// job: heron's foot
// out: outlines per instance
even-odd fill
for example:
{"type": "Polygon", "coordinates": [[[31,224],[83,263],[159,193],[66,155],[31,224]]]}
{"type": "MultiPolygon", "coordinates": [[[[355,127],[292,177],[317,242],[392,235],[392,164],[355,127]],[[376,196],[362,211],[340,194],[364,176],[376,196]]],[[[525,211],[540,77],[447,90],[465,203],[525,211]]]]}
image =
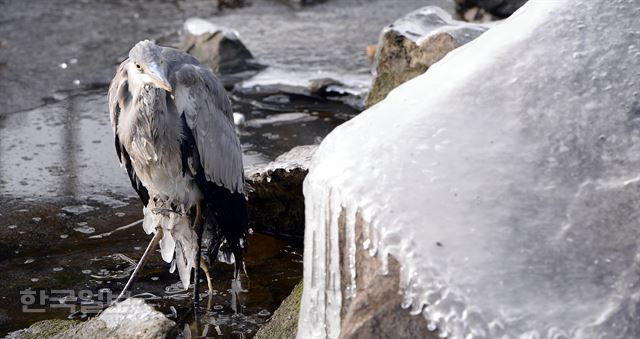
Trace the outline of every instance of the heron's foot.
{"type": "Polygon", "coordinates": [[[212,278],[210,274],[208,263],[203,259],[201,259],[200,262],[200,268],[204,271],[207,281],[209,295],[213,295],[213,287],[212,278]]]}

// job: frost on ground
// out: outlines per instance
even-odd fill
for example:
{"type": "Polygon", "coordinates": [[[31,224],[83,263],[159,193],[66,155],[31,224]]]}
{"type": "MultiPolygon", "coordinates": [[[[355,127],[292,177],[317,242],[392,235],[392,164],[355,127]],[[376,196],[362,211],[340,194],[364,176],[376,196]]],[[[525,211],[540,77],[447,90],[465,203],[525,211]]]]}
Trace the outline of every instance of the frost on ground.
{"type": "Polygon", "coordinates": [[[345,246],[349,246],[347,262],[354,268],[354,216],[358,210],[365,219],[368,251],[384,262],[390,254],[402,264],[400,288],[411,314],[422,314],[441,335],[453,338],[640,338],[640,324],[637,320],[640,303],[640,174],[640,94],[637,81],[640,77],[640,11],[632,0],[598,1],[533,1],[505,22],[452,53],[421,76],[392,91],[386,100],[336,129],[325,139],[314,157],[305,185],[306,214],[304,290],[298,338],[338,337],[342,300],[353,295],[354,285],[341,289],[341,279],[354,283],[353,277],[341,277],[338,219],[342,212],[346,218],[345,246]]]}

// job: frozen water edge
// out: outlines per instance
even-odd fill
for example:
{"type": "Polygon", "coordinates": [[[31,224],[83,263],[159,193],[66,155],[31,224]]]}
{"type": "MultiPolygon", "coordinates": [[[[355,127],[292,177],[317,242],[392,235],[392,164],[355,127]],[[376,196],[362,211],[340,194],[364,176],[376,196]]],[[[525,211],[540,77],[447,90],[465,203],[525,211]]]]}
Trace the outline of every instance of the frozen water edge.
{"type": "Polygon", "coordinates": [[[587,1],[572,2],[532,1],[507,21],[450,55],[423,75],[392,92],[388,99],[335,130],[327,137],[315,155],[304,188],[306,202],[305,267],[299,338],[339,337],[341,300],[337,219],[346,212],[346,234],[353,233],[355,211],[364,218],[368,249],[382,261],[391,253],[400,263],[404,306],[423,316],[444,336],[459,338],[585,338],[638,337],[640,331],[635,318],[640,282],[637,266],[638,212],[629,206],[637,206],[638,132],[637,103],[638,54],[627,39],[640,31],[631,14],[624,11],[631,1],[617,1],[615,6],[587,1]],[[607,21],[584,23],[596,13],[607,21]]]}

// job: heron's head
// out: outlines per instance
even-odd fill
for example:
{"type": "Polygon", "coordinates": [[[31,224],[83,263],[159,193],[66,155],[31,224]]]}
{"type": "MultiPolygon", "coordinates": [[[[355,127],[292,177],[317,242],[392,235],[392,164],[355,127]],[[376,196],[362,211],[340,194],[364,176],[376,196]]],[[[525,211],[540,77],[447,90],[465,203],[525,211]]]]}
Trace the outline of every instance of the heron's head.
{"type": "Polygon", "coordinates": [[[128,66],[128,74],[130,85],[141,86],[148,83],[172,93],[172,87],[167,76],[167,67],[161,55],[161,49],[152,42],[147,39],[136,44],[130,51],[129,56],[130,62],[128,66]]]}

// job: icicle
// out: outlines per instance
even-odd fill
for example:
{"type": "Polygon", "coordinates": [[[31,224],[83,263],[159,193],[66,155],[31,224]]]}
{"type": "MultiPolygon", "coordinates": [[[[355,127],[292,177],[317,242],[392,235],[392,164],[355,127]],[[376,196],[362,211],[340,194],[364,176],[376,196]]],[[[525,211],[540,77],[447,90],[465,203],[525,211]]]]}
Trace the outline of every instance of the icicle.
{"type": "Polygon", "coordinates": [[[163,232],[163,236],[160,242],[161,254],[162,257],[164,261],[168,263],[172,261],[174,255],[175,245],[175,241],[170,233],[171,232],[163,232]]]}

